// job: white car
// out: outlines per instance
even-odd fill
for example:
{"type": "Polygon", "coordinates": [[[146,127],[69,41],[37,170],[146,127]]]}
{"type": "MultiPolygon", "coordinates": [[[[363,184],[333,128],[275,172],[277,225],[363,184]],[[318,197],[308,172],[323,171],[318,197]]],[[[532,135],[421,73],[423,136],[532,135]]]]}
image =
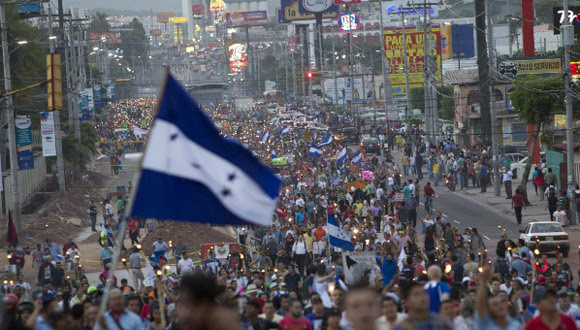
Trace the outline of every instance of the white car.
{"type": "MultiPolygon", "coordinates": [[[[512,161],[510,166],[510,170],[511,170],[513,174],[513,178],[516,179],[518,178],[518,173],[523,173],[525,170],[526,165],[528,158],[528,156],[527,156],[517,161],[512,161]]],[[[532,175],[537,164],[532,164],[528,179],[532,181],[532,175]]],[[[541,152],[540,154],[540,158],[544,158],[545,156],[545,152],[541,152]]]]}
{"type": "Polygon", "coordinates": [[[551,221],[543,221],[539,222],[532,222],[527,225],[524,230],[520,230],[520,238],[524,240],[532,253],[537,248],[541,253],[550,252],[559,252],[565,257],[567,257],[570,249],[569,238],[568,234],[564,230],[560,223],[551,221]]]}

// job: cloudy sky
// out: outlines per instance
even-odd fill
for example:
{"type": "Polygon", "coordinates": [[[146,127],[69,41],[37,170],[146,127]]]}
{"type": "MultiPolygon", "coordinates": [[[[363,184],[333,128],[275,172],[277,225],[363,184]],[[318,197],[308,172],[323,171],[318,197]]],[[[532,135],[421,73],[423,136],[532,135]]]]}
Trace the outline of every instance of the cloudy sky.
{"type": "Polygon", "coordinates": [[[91,9],[97,8],[131,10],[142,10],[147,11],[151,10],[155,12],[166,11],[181,11],[181,0],[63,0],[64,7],[75,7],[91,9]]]}

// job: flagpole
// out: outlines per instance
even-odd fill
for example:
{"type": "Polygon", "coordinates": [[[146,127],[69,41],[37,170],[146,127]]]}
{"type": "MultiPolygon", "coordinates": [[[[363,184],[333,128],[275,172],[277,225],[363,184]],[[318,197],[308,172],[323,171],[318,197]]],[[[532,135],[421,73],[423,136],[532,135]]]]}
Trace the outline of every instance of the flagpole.
{"type": "MultiPolygon", "coordinates": [[[[108,301],[111,288],[112,288],[115,269],[120,258],[121,246],[123,246],[124,239],[127,226],[127,220],[123,220],[120,224],[117,240],[117,244],[114,250],[111,266],[109,273],[113,275],[107,278],[106,286],[100,306],[97,318],[98,321],[104,316],[108,301]]],[[[134,203],[134,198],[139,185],[139,183],[141,176],[141,171],[143,159],[142,157],[137,171],[134,175],[134,188],[132,189],[128,204],[125,210],[125,219],[129,218],[131,215],[134,203]]],[[[162,96],[166,86],[169,75],[169,69],[167,69],[164,76],[159,92],[155,112],[157,115],[161,101],[162,96]]],[[[142,156],[146,155],[148,143],[146,143],[142,156]]],[[[98,329],[103,329],[102,325],[97,321],[98,329]]],[[[153,121],[151,130],[155,124],[153,121]]]]}

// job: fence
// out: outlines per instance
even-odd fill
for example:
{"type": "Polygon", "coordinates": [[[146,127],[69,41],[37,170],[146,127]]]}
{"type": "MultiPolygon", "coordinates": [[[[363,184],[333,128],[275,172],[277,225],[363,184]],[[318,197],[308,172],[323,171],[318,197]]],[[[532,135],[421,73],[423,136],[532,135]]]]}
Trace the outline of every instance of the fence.
{"type": "MultiPolygon", "coordinates": [[[[22,205],[33,196],[35,192],[43,183],[46,179],[47,176],[46,161],[45,157],[37,156],[34,160],[34,169],[30,170],[18,171],[20,191],[20,200],[22,205]]],[[[8,214],[8,209],[12,209],[12,193],[11,176],[7,175],[3,180],[3,186],[4,190],[3,195],[4,200],[0,204],[0,216],[4,216],[8,214]]]]}

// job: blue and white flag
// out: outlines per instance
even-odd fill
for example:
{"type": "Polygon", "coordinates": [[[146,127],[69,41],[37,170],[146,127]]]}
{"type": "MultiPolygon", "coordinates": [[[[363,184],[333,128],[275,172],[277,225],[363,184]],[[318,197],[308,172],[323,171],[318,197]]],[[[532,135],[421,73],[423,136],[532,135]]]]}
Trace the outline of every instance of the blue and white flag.
{"type": "Polygon", "coordinates": [[[190,94],[168,73],[161,93],[157,113],[155,117],[141,165],[141,171],[135,193],[131,216],[137,217],[200,222],[221,225],[228,224],[241,225],[249,223],[264,226],[270,225],[277,200],[281,181],[248,150],[236,142],[222,138],[214,125],[190,94]]]}
{"type": "Polygon", "coordinates": [[[339,164],[340,164],[346,160],[347,156],[347,151],[346,147],[342,147],[344,148],[342,149],[338,152],[337,157],[336,163],[339,164]]]}
{"type": "Polygon", "coordinates": [[[318,148],[322,148],[320,147],[331,145],[333,142],[333,137],[331,133],[329,131],[322,141],[318,146],[318,148]]]}
{"type": "Polygon", "coordinates": [[[321,156],[323,153],[323,151],[315,146],[316,145],[312,144],[309,149],[308,155],[309,157],[313,157],[317,158],[321,156]]]}
{"type": "Polygon", "coordinates": [[[271,152],[271,158],[273,159],[277,157],[276,151],[274,148],[271,152]]]}
{"type": "Polygon", "coordinates": [[[353,157],[351,161],[352,164],[356,164],[355,165],[360,163],[362,159],[362,155],[360,149],[353,157]]]}
{"type": "Polygon", "coordinates": [[[329,237],[329,241],[330,245],[349,251],[354,251],[354,245],[351,240],[351,238],[343,229],[339,227],[337,222],[334,216],[328,214],[327,233],[329,237]]]}
{"type": "Polygon", "coordinates": [[[286,135],[290,133],[291,127],[287,126],[282,126],[282,127],[279,133],[281,135],[286,135]]]}
{"type": "Polygon", "coordinates": [[[268,141],[270,138],[270,134],[267,130],[260,138],[260,143],[264,143],[268,142],[268,141]]]}

